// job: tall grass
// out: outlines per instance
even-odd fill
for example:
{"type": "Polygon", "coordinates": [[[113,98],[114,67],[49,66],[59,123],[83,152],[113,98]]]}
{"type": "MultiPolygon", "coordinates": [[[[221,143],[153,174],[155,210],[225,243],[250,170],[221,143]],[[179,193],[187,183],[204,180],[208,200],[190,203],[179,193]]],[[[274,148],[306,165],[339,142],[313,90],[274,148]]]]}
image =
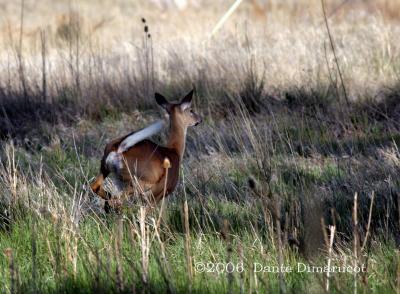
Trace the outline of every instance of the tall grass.
{"type": "MultiPolygon", "coordinates": [[[[395,37],[400,29],[395,19],[398,5],[389,1],[351,2],[339,7],[339,1],[327,2],[325,9],[337,56],[332,53],[319,1],[277,2],[245,1],[219,32],[210,39],[208,34],[229,5],[224,2],[200,1],[201,11],[193,5],[183,12],[159,9],[146,2],[104,1],[95,6],[91,1],[71,3],[44,1],[34,6],[27,0],[23,6],[2,2],[8,16],[0,37],[5,44],[0,53],[0,126],[1,144],[0,159],[0,291],[12,293],[27,292],[210,292],[347,292],[352,291],[395,292],[399,282],[400,199],[399,168],[398,56],[400,51],[395,37]],[[204,123],[189,132],[180,185],[174,194],[148,214],[138,201],[129,199],[121,213],[105,215],[102,202],[88,190],[88,184],[99,169],[99,160],[107,140],[143,126],[160,114],[152,98],[155,89],[171,98],[178,97],[192,85],[196,86],[195,108],[204,116],[204,123]],[[317,272],[261,273],[258,266],[291,266],[296,270],[298,263],[319,266],[365,266],[366,273],[323,273],[317,272]],[[343,103],[342,85],[349,103],[343,103]],[[337,64],[344,79],[341,83],[337,64]]],[[[155,140],[164,141],[164,133],[155,140]]]]}

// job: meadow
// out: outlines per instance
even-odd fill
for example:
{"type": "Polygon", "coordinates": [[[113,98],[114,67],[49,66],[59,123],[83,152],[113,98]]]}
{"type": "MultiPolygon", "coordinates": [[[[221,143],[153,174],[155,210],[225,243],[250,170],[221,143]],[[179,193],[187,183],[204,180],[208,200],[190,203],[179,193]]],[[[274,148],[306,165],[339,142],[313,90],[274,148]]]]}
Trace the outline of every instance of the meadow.
{"type": "MultiPolygon", "coordinates": [[[[0,1],[0,293],[156,293],[161,292],[184,293],[400,293],[400,124],[400,3],[394,0],[352,1],[326,0],[244,1],[217,32],[215,26],[234,1],[193,0],[179,9],[172,1],[46,0],[0,1]],[[140,201],[132,201],[121,210],[105,214],[103,202],[90,191],[89,184],[98,173],[105,145],[112,139],[143,127],[165,115],[154,99],[154,92],[160,92],[173,102],[195,87],[194,108],[203,118],[203,124],[189,129],[179,185],[173,194],[147,214],[140,201]],[[345,272],[326,272],[325,268],[343,268],[345,272]]],[[[165,143],[166,132],[152,139],[165,143]]]]}

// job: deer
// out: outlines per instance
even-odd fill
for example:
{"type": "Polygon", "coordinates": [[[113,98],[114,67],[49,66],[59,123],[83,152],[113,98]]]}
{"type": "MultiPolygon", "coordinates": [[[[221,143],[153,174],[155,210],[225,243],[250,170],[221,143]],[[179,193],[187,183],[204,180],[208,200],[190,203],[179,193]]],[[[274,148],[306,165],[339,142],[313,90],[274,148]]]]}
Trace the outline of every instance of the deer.
{"type": "Polygon", "coordinates": [[[112,195],[104,189],[104,182],[107,177],[111,177],[113,183],[118,189],[119,193],[130,195],[138,191],[144,196],[150,205],[156,204],[174,191],[178,183],[180,169],[185,149],[186,136],[188,127],[195,126],[202,122],[201,116],[194,112],[192,108],[193,89],[177,103],[171,103],[161,94],[155,92],[155,101],[167,112],[169,119],[169,132],[166,146],[161,146],[148,139],[162,130],[164,125],[163,120],[159,120],[139,131],[135,131],[110,141],[106,146],[100,165],[100,173],[90,185],[92,191],[105,200],[104,211],[109,212],[113,202],[112,195]]]}

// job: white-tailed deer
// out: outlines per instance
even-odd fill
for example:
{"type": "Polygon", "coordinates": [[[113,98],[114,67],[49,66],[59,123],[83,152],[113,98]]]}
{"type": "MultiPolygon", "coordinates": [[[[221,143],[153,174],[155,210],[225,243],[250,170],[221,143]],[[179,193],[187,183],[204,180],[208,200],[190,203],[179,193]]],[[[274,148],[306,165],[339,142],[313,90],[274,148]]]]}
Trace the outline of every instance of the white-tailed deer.
{"type": "Polygon", "coordinates": [[[92,191],[107,201],[105,208],[109,207],[107,202],[111,199],[111,195],[104,189],[103,184],[106,177],[112,175],[114,184],[122,191],[127,194],[131,194],[137,191],[151,195],[151,199],[147,199],[152,203],[157,203],[165,196],[173,192],[178,182],[180,165],[184,154],[187,128],[201,123],[201,117],[192,110],[191,105],[193,90],[182,99],[180,103],[170,103],[160,94],[156,93],[155,98],[158,104],[164,108],[168,113],[170,118],[170,125],[168,141],[166,146],[161,146],[147,139],[162,129],[163,125],[163,121],[158,121],[147,127],[137,132],[133,132],[114,140],[107,144],[101,162],[100,174],[91,185],[92,191]]]}

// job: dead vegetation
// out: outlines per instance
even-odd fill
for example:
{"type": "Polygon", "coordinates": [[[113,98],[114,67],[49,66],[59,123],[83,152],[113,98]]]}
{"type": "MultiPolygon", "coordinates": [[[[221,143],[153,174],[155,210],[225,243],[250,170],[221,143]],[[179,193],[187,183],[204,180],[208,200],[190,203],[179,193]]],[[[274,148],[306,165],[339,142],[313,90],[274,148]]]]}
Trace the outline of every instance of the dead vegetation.
{"type": "Polygon", "coordinates": [[[68,292],[113,291],[159,291],[167,289],[171,292],[233,290],[306,291],[310,289],[343,292],[358,289],[374,292],[394,292],[399,282],[400,202],[399,163],[399,46],[396,37],[400,31],[397,15],[400,7],[395,1],[325,1],[330,40],[319,1],[245,1],[212,39],[210,33],[229,5],[221,1],[195,1],[182,11],[144,1],[58,2],[25,0],[22,11],[20,3],[0,1],[6,16],[1,24],[0,119],[1,155],[0,178],[0,251],[1,279],[5,281],[0,290],[13,293],[28,291],[68,292]],[[162,218],[155,212],[145,218],[142,207],[128,207],[121,215],[103,216],[101,206],[85,188],[98,170],[98,160],[107,141],[143,126],[161,115],[153,101],[153,91],[163,92],[169,97],[178,97],[195,85],[197,106],[206,122],[189,133],[180,188],[167,202],[162,218]],[[367,264],[368,274],[323,275],[311,274],[259,275],[250,269],[254,261],[276,265],[297,263],[324,264],[367,264]],[[192,268],[198,261],[243,262],[248,271],[234,274],[198,273],[192,268]]]}

